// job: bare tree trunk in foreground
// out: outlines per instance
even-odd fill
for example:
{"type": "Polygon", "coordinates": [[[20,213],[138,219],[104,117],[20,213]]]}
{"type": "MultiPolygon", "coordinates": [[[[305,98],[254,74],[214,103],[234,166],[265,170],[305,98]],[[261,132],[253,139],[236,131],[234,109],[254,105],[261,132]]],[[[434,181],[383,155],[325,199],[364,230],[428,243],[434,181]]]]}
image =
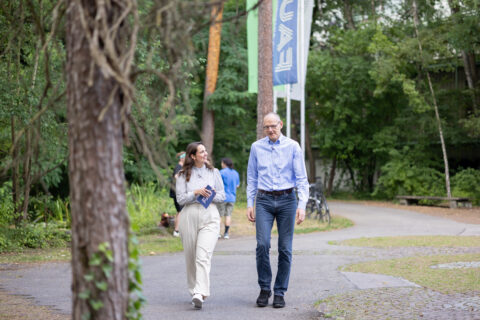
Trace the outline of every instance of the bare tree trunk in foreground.
{"type": "Polygon", "coordinates": [[[128,33],[121,27],[128,23],[121,18],[125,10],[131,10],[134,1],[102,2],[69,0],[68,4],[66,29],[67,51],[67,105],[69,129],[69,170],[70,198],[72,217],[72,285],[73,297],[72,320],[89,319],[108,320],[113,319],[126,320],[128,301],[128,235],[129,225],[126,207],[122,153],[123,142],[122,133],[122,114],[124,105],[125,91],[118,88],[125,84],[121,68],[129,63],[122,55],[125,45],[119,40],[128,33]],[[105,28],[111,31],[117,28],[116,32],[106,32],[105,28]],[[119,61],[114,61],[116,54],[119,61]]]}

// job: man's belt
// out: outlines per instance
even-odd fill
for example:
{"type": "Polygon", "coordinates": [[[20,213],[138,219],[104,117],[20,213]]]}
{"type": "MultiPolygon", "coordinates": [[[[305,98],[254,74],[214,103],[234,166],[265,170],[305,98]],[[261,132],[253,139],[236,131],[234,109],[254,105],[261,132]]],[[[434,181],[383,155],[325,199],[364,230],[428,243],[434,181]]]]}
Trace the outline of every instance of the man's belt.
{"type": "Polygon", "coordinates": [[[290,189],[281,190],[267,191],[259,189],[258,188],[258,193],[270,195],[278,196],[286,194],[288,194],[292,193],[294,188],[290,188],[290,189]]]}

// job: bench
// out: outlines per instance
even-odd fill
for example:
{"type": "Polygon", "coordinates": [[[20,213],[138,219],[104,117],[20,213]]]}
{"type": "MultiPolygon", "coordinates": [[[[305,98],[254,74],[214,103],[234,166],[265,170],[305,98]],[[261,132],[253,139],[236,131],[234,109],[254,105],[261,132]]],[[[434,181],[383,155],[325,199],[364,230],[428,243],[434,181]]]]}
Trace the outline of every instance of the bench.
{"type": "Polygon", "coordinates": [[[397,200],[398,198],[401,205],[411,205],[418,204],[419,200],[429,200],[448,201],[450,208],[457,208],[459,207],[472,208],[472,204],[469,198],[463,198],[455,197],[457,198],[451,197],[453,198],[434,196],[407,196],[401,195],[403,196],[396,196],[397,200]]]}

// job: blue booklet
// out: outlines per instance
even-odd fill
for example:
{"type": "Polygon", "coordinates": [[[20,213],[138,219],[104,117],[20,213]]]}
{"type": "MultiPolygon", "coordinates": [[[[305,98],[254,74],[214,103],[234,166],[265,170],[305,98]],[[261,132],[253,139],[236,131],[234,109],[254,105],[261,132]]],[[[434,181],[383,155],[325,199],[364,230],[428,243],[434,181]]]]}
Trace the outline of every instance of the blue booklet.
{"type": "Polygon", "coordinates": [[[198,202],[204,206],[206,209],[209,206],[216,194],[216,193],[209,184],[205,188],[211,192],[210,196],[208,198],[201,195],[200,194],[197,198],[198,202]]]}

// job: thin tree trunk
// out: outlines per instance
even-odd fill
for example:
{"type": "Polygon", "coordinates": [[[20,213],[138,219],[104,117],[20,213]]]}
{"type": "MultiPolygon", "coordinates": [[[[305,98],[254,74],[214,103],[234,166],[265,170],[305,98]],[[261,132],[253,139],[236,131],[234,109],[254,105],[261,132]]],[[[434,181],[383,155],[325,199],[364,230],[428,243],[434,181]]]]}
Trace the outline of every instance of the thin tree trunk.
{"type": "Polygon", "coordinates": [[[356,29],[353,17],[353,10],[352,5],[350,2],[350,0],[344,0],[344,16],[347,21],[347,29],[354,30],[356,29]]]}
{"type": "Polygon", "coordinates": [[[358,187],[356,183],[355,177],[355,173],[354,171],[350,165],[348,161],[349,160],[344,160],[345,165],[348,171],[349,172],[353,187],[355,191],[358,191],[358,187]]]}
{"type": "MultiPolygon", "coordinates": [[[[478,105],[478,101],[479,97],[477,97],[476,90],[476,81],[477,83],[476,68],[475,56],[473,53],[469,53],[462,49],[461,53],[464,66],[464,70],[467,81],[468,88],[470,89],[472,97],[472,108],[475,115],[477,113],[478,105]]],[[[448,0],[449,6],[452,13],[457,14],[461,11],[459,7],[453,0],[448,0]]],[[[462,19],[459,17],[459,23],[463,23],[462,19]]]]}
{"type": "Polygon", "coordinates": [[[336,171],[337,158],[335,155],[332,160],[332,164],[330,170],[328,184],[327,191],[326,195],[329,196],[332,194],[333,190],[333,185],[335,177],[336,171]]]}
{"type": "MultiPolygon", "coordinates": [[[[291,107],[291,138],[299,143],[300,143],[300,138],[298,132],[298,128],[300,127],[299,122],[299,117],[296,115],[298,115],[295,111],[297,108],[297,103],[296,103],[293,101],[292,100],[291,107]]],[[[301,107],[298,107],[298,111],[299,109],[301,107]]]]}
{"type": "Polygon", "coordinates": [[[14,213],[16,217],[19,207],[18,205],[19,201],[19,172],[18,151],[18,147],[16,143],[16,119],[13,114],[11,117],[11,126],[12,152],[12,199],[14,207],[14,213]]]}
{"type": "Polygon", "coordinates": [[[376,2],[375,0],[371,0],[372,17],[373,21],[374,19],[374,24],[378,23],[377,22],[376,13],[376,2]]]}
{"type": "Polygon", "coordinates": [[[207,62],[206,76],[202,117],[202,141],[204,144],[211,157],[213,157],[213,152],[214,134],[215,122],[214,111],[208,109],[208,98],[214,93],[218,76],[219,61],[221,44],[221,32],[222,24],[221,24],[223,9],[223,1],[217,6],[213,6],[211,14],[212,22],[209,31],[209,40],[207,62]]]}
{"type": "Polygon", "coordinates": [[[23,181],[24,185],[23,192],[22,219],[24,221],[28,221],[28,210],[29,198],[31,186],[31,168],[32,146],[31,140],[32,136],[32,129],[27,129],[25,133],[25,152],[24,156],[23,175],[23,181]]]}
{"type": "MultiPolygon", "coordinates": [[[[444,139],[443,135],[443,131],[438,109],[436,98],[431,79],[429,71],[425,69],[434,107],[441,144],[443,156],[446,185],[447,197],[452,198],[450,185],[449,166],[447,153],[444,139]]],[[[423,56],[423,51],[419,35],[418,29],[419,21],[417,4],[416,0],[413,0],[412,4],[413,8],[414,18],[414,27],[419,49],[422,62],[422,67],[424,67],[423,56]]]]}
{"type": "Polygon", "coordinates": [[[306,121],[305,124],[305,145],[307,157],[309,164],[309,181],[314,184],[316,177],[316,170],[315,159],[314,154],[312,148],[309,126],[308,121],[306,121]]]}
{"type": "MultiPolygon", "coordinates": [[[[37,130],[35,134],[35,129],[33,125],[26,129],[25,136],[25,145],[23,173],[24,190],[24,194],[22,210],[22,217],[24,221],[28,221],[28,209],[30,197],[30,193],[32,184],[32,159],[35,155],[34,164],[38,159],[38,138],[40,134],[40,121],[38,121],[36,126],[37,130]]],[[[34,70],[32,77],[32,82],[31,89],[32,93],[34,92],[37,72],[39,60],[40,42],[36,46],[34,70]]],[[[29,103],[29,114],[32,114],[32,107],[29,103]]],[[[40,9],[43,7],[40,3],[40,9]]],[[[40,110],[42,108],[39,106],[40,110]]]]}
{"type": "MultiPolygon", "coordinates": [[[[20,181],[21,173],[20,175],[19,145],[20,141],[16,141],[17,137],[12,141],[14,151],[13,163],[16,179],[15,184],[16,202],[14,204],[15,213],[18,214],[16,221],[19,222],[25,217],[21,213],[22,207],[20,195],[21,194],[20,185],[20,181]]],[[[25,14],[24,12],[23,1],[20,1],[19,4],[20,16],[20,20],[18,34],[18,45],[16,55],[16,86],[17,84],[16,93],[17,101],[20,101],[20,90],[21,86],[20,83],[21,73],[20,75],[21,67],[21,49],[23,44],[24,38],[23,26],[24,22],[25,14]]],[[[12,133],[12,137],[16,135],[14,131],[12,133]]],[[[20,108],[19,102],[16,107],[20,108]]]]}
{"type": "MultiPolygon", "coordinates": [[[[107,77],[95,62],[90,46],[100,44],[93,39],[87,40],[87,32],[99,31],[101,23],[114,23],[123,11],[117,2],[101,8],[99,2],[69,0],[68,5],[66,27],[67,53],[67,112],[69,127],[69,176],[72,223],[72,290],[73,296],[72,319],[125,320],[128,303],[128,235],[129,225],[126,206],[124,174],[122,160],[123,143],[121,109],[124,96],[117,88],[118,82],[111,76],[107,77]],[[109,17],[108,21],[103,20],[96,25],[92,22],[102,15],[109,17]],[[103,271],[103,267],[112,269],[107,273],[103,271]],[[98,266],[94,263],[96,258],[100,260],[98,266]],[[111,253],[111,261],[107,258],[111,253]],[[104,285],[103,289],[98,287],[104,285]]],[[[120,29],[112,41],[117,51],[123,48],[119,40],[127,31],[120,29]]]]}
{"type": "Polygon", "coordinates": [[[272,0],[263,0],[259,6],[258,11],[258,30],[259,34],[258,39],[258,46],[259,50],[258,55],[258,86],[257,109],[257,139],[264,137],[263,124],[263,119],[266,114],[273,111],[273,83],[272,74],[273,70],[272,51],[272,0]]]}

